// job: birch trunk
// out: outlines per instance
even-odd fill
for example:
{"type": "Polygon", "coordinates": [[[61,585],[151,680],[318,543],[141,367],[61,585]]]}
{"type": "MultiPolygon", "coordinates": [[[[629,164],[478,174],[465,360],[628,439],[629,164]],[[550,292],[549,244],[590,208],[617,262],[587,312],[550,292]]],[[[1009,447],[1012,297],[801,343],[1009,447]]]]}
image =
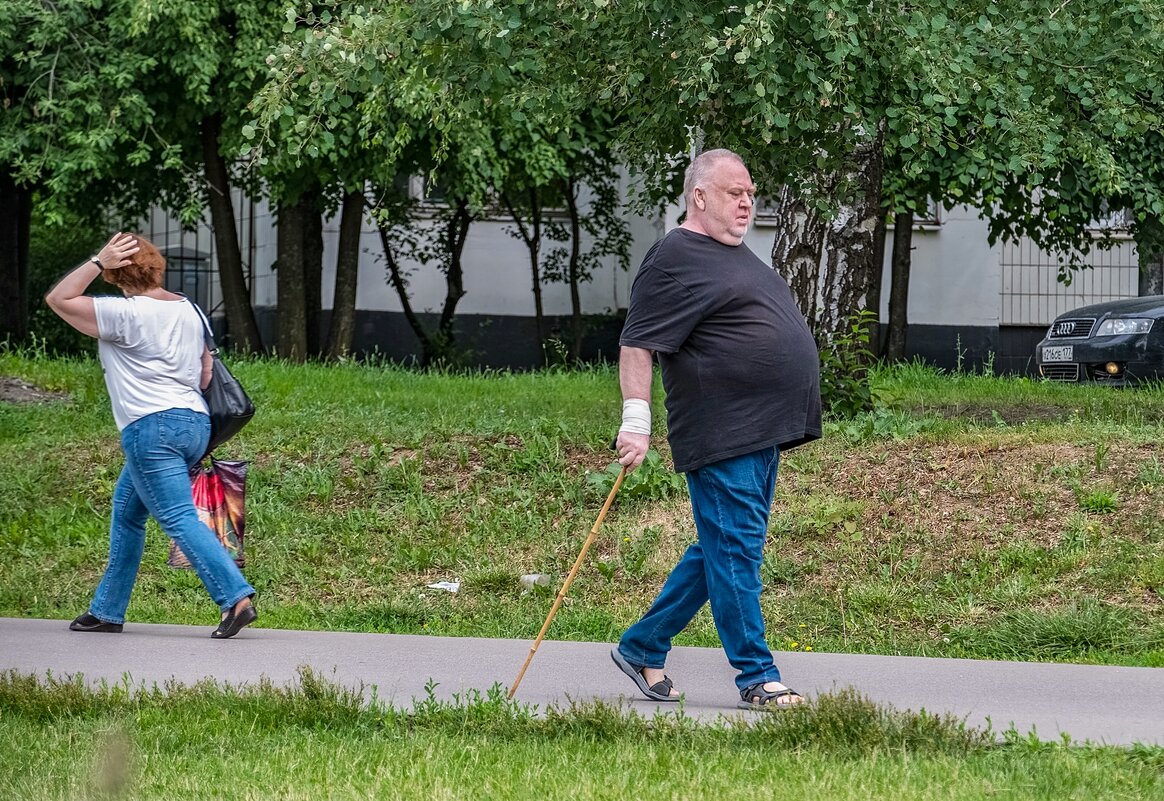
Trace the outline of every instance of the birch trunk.
{"type": "Polygon", "coordinates": [[[772,252],[772,265],[790,285],[795,300],[814,334],[818,331],[821,294],[821,277],[820,264],[825,241],[827,222],[821,213],[789,187],[783,186],[773,201],[773,210],[779,222],[772,252]]]}
{"type": "Polygon", "coordinates": [[[772,265],[788,280],[795,298],[818,341],[822,343],[844,330],[855,315],[866,307],[876,271],[881,269],[881,254],[875,253],[877,223],[882,211],[883,134],[879,132],[855,150],[843,175],[826,177],[817,184],[824,187],[848,187],[845,199],[832,219],[826,219],[805,199],[786,187],[777,195],[774,205],[779,224],[772,252],[772,265]]]}
{"type": "Polygon", "coordinates": [[[822,332],[837,333],[844,329],[853,316],[866,307],[869,288],[873,282],[874,264],[880,269],[881,263],[874,253],[874,243],[878,217],[882,208],[881,198],[883,157],[883,139],[880,133],[855,151],[844,184],[854,188],[849,201],[829,223],[822,288],[825,292],[818,321],[822,332]]]}

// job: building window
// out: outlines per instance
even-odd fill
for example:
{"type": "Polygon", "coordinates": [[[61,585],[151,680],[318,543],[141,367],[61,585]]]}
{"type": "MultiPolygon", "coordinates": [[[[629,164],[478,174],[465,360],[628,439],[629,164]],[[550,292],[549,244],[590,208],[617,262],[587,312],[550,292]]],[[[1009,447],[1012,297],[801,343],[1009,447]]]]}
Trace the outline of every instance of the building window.
{"type": "Polygon", "coordinates": [[[754,220],[756,224],[765,225],[774,225],[779,221],[775,210],[772,206],[772,199],[757,196],[754,205],[754,220]]]}
{"type": "Polygon", "coordinates": [[[1123,208],[1112,210],[1108,208],[1105,201],[1102,214],[1089,224],[1089,230],[1113,234],[1128,232],[1133,221],[1131,209],[1123,208]]]}
{"type": "MultiPolygon", "coordinates": [[[[925,210],[915,214],[914,223],[914,228],[933,228],[942,226],[942,211],[941,204],[933,198],[927,200],[925,210]]],[[[771,198],[756,197],[754,218],[757,225],[768,226],[779,224],[778,213],[773,207],[771,198]]],[[[891,214],[888,220],[890,229],[893,223],[893,218],[891,214]]]]}
{"type": "Polygon", "coordinates": [[[399,196],[416,202],[423,207],[440,207],[447,206],[447,190],[438,182],[431,182],[426,175],[419,174],[398,174],[393,181],[393,188],[399,196]]]}
{"type": "Polygon", "coordinates": [[[931,227],[940,227],[942,224],[942,208],[940,203],[934,198],[927,198],[925,210],[921,211],[915,213],[914,226],[931,227]]]}
{"type": "Polygon", "coordinates": [[[169,291],[182,293],[192,300],[209,313],[212,307],[210,303],[210,293],[213,276],[209,254],[183,245],[164,245],[158,249],[166,259],[166,269],[164,277],[164,287],[169,291]]]}

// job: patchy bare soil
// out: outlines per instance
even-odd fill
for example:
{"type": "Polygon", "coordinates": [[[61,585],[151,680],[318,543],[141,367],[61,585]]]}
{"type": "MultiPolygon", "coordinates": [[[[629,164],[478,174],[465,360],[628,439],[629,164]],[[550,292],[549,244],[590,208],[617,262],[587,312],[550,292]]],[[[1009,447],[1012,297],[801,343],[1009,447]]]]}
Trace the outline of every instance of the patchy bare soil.
{"type": "Polygon", "coordinates": [[[7,376],[0,376],[0,402],[15,404],[23,404],[65,400],[68,396],[63,393],[51,392],[40,389],[19,378],[7,376]]]}
{"type": "Polygon", "coordinates": [[[922,444],[880,445],[863,453],[845,453],[839,462],[816,476],[805,476],[814,493],[831,492],[863,504],[863,524],[869,532],[888,525],[893,517],[894,527],[949,534],[954,540],[972,533],[979,543],[1001,544],[1020,536],[1044,546],[1055,545],[1070,515],[1080,512],[1079,494],[1103,490],[1118,496],[1120,502],[1107,521],[1158,512],[1158,494],[1138,480],[1141,470],[1157,463],[1158,447],[1117,444],[1097,456],[1096,447],[1067,443],[1002,442],[975,445],[922,444]]]}
{"type": "MultiPolygon", "coordinates": [[[[1020,540],[1042,547],[1054,547],[1081,515],[1100,527],[1145,528],[1144,521],[1164,516],[1164,497],[1155,481],[1145,481],[1144,474],[1161,473],[1164,447],[1116,443],[1099,453],[1094,445],[1031,442],[1023,436],[1001,437],[988,443],[960,444],[884,441],[856,448],[822,446],[820,457],[799,466],[794,459],[782,466],[773,515],[788,514],[826,538],[854,523],[867,541],[878,542],[902,535],[921,535],[929,558],[945,562],[971,551],[1001,548],[1020,540]],[[1081,508],[1081,497],[1093,492],[1111,494],[1115,505],[1109,512],[1090,514],[1081,508]]],[[[425,490],[436,495],[469,496],[482,490],[480,482],[490,480],[489,450],[522,451],[523,442],[511,436],[491,440],[457,437],[440,454],[426,453],[425,490]]],[[[636,527],[660,526],[665,530],[664,545],[674,536],[682,541],[694,532],[688,503],[683,501],[640,504],[612,515],[636,527]]],[[[561,455],[569,472],[578,475],[606,468],[605,454],[567,447],[561,455]]],[[[405,448],[383,457],[391,465],[419,454],[405,448]]],[[[666,443],[657,443],[666,464],[671,458],[666,443]]]]}
{"type": "MultiPolygon", "coordinates": [[[[861,449],[829,447],[822,442],[820,458],[783,466],[773,510],[774,532],[785,531],[778,546],[784,559],[817,565],[805,582],[834,594],[850,582],[911,561],[924,576],[960,575],[968,564],[995,561],[1018,547],[1053,553],[1082,537],[1077,567],[1058,579],[1069,584],[1087,572],[1108,570],[1106,548],[1121,542],[1138,554],[1160,553],[1153,522],[1164,517],[1161,467],[1164,451],[1160,446],[1113,443],[1109,449],[1069,442],[1032,442],[1023,436],[1005,437],[988,443],[964,444],[878,442],[861,449]],[[1084,501],[1091,496],[1112,498],[1110,509],[1088,509],[1084,501]]],[[[631,532],[657,526],[662,532],[652,564],[663,576],[695,535],[687,501],[642,504],[614,513],[613,525],[631,532]]],[[[1164,588],[1099,583],[1093,590],[1098,599],[1148,611],[1164,608],[1164,588]]],[[[596,550],[601,557],[618,549],[618,541],[600,541],[596,550]]],[[[1066,588],[1049,584],[1050,597],[1066,588]]]]}
{"type": "Polygon", "coordinates": [[[1019,425],[1030,422],[1055,422],[1064,420],[1070,416],[1070,410],[1058,405],[1044,404],[1016,405],[992,407],[954,403],[935,405],[918,405],[909,407],[910,411],[920,415],[927,415],[978,423],[1004,423],[1008,425],[1019,425]]]}

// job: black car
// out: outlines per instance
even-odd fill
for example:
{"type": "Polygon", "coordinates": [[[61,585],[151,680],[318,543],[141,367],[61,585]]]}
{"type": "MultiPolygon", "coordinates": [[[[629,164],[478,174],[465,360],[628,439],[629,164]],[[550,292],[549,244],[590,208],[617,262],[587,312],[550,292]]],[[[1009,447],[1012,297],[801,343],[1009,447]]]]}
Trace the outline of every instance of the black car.
{"type": "Polygon", "coordinates": [[[1039,374],[1048,379],[1060,381],[1095,381],[1118,386],[1164,377],[1164,295],[1155,295],[1107,302],[1078,308],[1056,318],[1036,348],[1035,359],[1039,374]]]}
{"type": "Polygon", "coordinates": [[[1053,381],[1097,381],[1118,386],[1164,377],[1164,294],[1138,298],[1129,298],[1080,307],[1057,317],[1035,349],[1035,361],[1040,375],[1053,381]]]}

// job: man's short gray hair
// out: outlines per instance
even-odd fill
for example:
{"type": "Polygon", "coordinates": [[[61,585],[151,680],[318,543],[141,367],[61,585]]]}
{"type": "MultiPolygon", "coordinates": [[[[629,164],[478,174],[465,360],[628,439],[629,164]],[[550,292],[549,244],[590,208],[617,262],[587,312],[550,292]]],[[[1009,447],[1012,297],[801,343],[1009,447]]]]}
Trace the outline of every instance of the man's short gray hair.
{"type": "Polygon", "coordinates": [[[687,168],[685,174],[683,192],[685,202],[690,208],[692,195],[696,186],[705,187],[709,175],[717,163],[722,160],[732,160],[746,167],[743,158],[731,150],[719,148],[704,151],[695,156],[687,168]]]}

